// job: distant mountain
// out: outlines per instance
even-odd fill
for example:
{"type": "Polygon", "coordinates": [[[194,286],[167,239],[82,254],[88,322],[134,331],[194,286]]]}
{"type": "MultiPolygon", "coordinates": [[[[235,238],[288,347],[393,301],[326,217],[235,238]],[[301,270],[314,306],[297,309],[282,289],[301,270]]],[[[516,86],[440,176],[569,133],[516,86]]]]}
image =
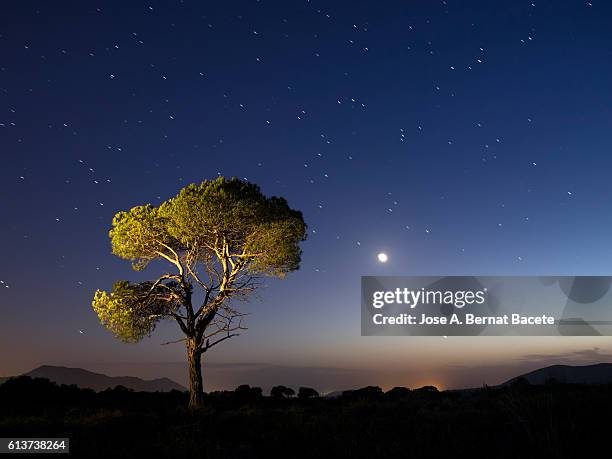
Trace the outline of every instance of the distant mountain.
{"type": "Polygon", "coordinates": [[[601,363],[597,364],[581,366],[559,365],[554,365],[536,370],[513,378],[501,385],[507,385],[512,383],[519,379],[523,378],[532,385],[541,385],[552,379],[562,383],[587,384],[608,384],[612,383],[612,363],[601,363]]]}
{"type": "Polygon", "coordinates": [[[109,388],[113,388],[119,384],[135,391],[156,392],[165,392],[173,390],[186,391],[187,389],[179,384],[167,378],[162,378],[150,380],[144,380],[140,378],[127,376],[114,377],[92,372],[79,368],[73,368],[58,366],[53,366],[43,365],[23,375],[25,376],[48,379],[59,384],[64,384],[68,385],[73,384],[83,388],[89,388],[99,391],[109,388]]]}

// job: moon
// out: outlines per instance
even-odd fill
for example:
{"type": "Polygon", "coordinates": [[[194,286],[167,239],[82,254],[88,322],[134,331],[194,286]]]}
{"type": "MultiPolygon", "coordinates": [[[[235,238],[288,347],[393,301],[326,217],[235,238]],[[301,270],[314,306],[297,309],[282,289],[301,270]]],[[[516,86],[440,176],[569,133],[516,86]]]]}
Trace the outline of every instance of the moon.
{"type": "Polygon", "coordinates": [[[388,261],[388,257],[386,253],[382,252],[380,253],[378,253],[377,257],[378,261],[382,263],[386,263],[388,261]]]}

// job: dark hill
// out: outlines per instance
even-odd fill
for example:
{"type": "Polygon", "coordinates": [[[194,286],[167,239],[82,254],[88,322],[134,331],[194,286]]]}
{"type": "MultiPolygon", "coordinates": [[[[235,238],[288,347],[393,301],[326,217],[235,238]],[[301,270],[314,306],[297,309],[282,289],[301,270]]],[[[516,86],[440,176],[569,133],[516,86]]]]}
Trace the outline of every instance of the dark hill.
{"type": "Polygon", "coordinates": [[[561,365],[554,365],[536,370],[513,378],[501,385],[506,385],[511,384],[521,379],[525,379],[529,383],[535,385],[540,385],[552,380],[562,383],[583,384],[608,384],[612,383],[612,363],[601,363],[597,364],[581,366],[561,365]]]}
{"type": "Polygon", "coordinates": [[[173,390],[185,391],[187,389],[179,384],[167,378],[162,378],[150,380],[144,380],[140,378],[127,376],[113,377],[98,373],[91,372],[80,368],[73,368],[58,366],[52,366],[44,365],[24,374],[25,376],[41,378],[45,378],[57,383],[69,385],[73,384],[81,388],[89,388],[99,391],[114,387],[120,385],[135,391],[154,392],[167,392],[173,390]]]}

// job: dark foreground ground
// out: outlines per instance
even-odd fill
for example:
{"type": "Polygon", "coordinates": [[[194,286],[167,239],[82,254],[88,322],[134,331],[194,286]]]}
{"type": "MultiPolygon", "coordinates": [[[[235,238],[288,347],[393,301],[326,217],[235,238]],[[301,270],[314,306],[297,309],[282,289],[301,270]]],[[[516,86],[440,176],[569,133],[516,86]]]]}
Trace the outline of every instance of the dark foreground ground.
{"type": "Polygon", "coordinates": [[[95,458],[190,457],[216,458],[283,457],[370,457],[446,458],[469,457],[510,458],[585,457],[593,445],[600,445],[609,454],[608,441],[612,432],[612,386],[582,386],[550,383],[544,386],[530,386],[521,382],[505,388],[487,388],[464,392],[437,392],[434,388],[393,390],[384,394],[375,388],[363,389],[335,398],[283,399],[261,396],[257,389],[242,388],[236,392],[207,394],[205,408],[198,412],[186,411],[187,395],[181,392],[161,393],[138,393],[119,388],[98,393],[69,386],[58,386],[46,380],[23,378],[11,379],[0,386],[0,437],[70,437],[71,456],[95,458]]]}

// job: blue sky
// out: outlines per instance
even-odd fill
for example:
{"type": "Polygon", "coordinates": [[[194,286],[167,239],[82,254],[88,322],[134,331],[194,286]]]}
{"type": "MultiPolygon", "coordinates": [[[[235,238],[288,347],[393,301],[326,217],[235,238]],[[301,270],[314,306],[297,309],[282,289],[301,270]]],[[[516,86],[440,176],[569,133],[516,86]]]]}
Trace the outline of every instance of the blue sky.
{"type": "Polygon", "coordinates": [[[14,374],[40,363],[119,364],[123,362],[182,362],[184,348],[158,346],[177,334],[171,323],[148,341],[132,347],[118,342],[99,325],[89,303],[96,288],[109,288],[116,279],[138,279],[125,262],[112,256],[107,234],[114,213],[140,204],[162,202],[187,184],[222,175],[243,177],[260,185],[265,193],[285,196],[292,207],[303,211],[309,228],[301,269],[283,282],[273,281],[250,306],[249,332],[211,353],[210,361],[306,367],[350,368],[380,375],[381,385],[395,379],[417,384],[428,374],[442,384],[479,384],[483,376],[498,380],[526,355],[604,358],[609,347],[605,338],[501,339],[484,342],[482,338],[447,341],[414,338],[362,339],[359,330],[359,278],[363,275],[470,275],[611,274],[612,190],[609,184],[611,43],[609,28],[612,6],[603,1],[523,2],[313,2],[237,1],[214,5],[185,1],[106,4],[26,1],[4,6],[0,21],[0,211],[3,215],[0,305],[4,312],[0,330],[0,374],[14,374]],[[485,368],[507,362],[504,368],[453,380],[451,369],[458,365],[485,368]],[[388,252],[389,264],[376,263],[377,252],[388,252]]]}

